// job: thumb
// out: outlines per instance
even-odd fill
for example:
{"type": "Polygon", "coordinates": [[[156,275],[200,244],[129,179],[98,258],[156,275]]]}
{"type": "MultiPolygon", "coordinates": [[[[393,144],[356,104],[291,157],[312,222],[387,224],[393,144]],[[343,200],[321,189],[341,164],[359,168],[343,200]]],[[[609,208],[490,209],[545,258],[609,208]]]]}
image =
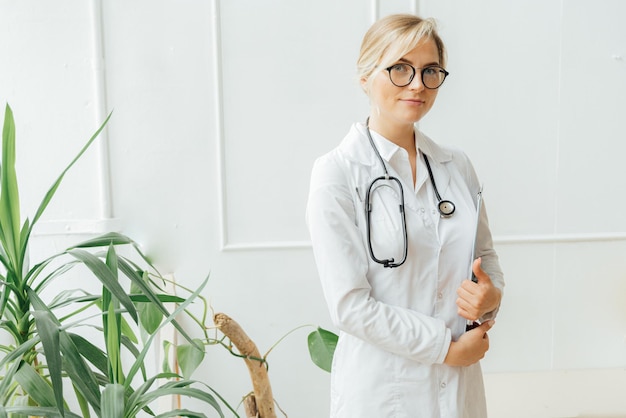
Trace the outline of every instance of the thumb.
{"type": "Polygon", "coordinates": [[[495,320],[488,320],[480,325],[479,328],[485,333],[487,333],[493,326],[495,324],[495,320]]]}
{"type": "Polygon", "coordinates": [[[472,270],[473,273],[476,278],[476,282],[481,282],[490,281],[490,277],[488,275],[482,268],[482,258],[480,257],[473,261],[472,270]]]}

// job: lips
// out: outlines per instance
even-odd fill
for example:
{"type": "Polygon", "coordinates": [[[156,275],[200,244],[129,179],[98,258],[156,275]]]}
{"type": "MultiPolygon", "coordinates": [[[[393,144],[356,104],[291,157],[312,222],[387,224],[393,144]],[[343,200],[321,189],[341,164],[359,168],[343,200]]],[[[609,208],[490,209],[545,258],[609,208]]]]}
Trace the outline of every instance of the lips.
{"type": "Polygon", "coordinates": [[[416,98],[406,98],[404,99],[399,99],[402,101],[406,102],[410,104],[424,104],[425,102],[426,101],[416,98]]]}

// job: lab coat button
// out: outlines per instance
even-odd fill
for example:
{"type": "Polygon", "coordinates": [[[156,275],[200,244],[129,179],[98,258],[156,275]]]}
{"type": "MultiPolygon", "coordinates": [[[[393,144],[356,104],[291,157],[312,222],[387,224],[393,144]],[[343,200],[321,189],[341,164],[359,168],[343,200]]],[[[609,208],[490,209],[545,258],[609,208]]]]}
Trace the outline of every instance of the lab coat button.
{"type": "Polygon", "coordinates": [[[440,387],[443,389],[447,388],[446,387],[446,383],[445,382],[441,382],[440,387]]]}
{"type": "Polygon", "coordinates": [[[438,299],[442,299],[443,298],[443,294],[441,292],[437,294],[438,298],[438,299]]]}

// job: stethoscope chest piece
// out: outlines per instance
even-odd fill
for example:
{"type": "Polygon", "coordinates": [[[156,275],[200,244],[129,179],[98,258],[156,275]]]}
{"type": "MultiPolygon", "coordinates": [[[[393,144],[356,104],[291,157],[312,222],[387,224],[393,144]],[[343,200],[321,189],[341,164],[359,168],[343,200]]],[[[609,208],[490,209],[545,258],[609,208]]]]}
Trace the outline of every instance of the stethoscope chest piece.
{"type": "Polygon", "coordinates": [[[428,158],[426,154],[422,154],[424,161],[426,165],[431,183],[438,201],[438,210],[442,218],[448,218],[452,216],[456,209],[454,203],[448,200],[443,200],[440,195],[438,191],[430,165],[428,158]]]}
{"type": "Polygon", "coordinates": [[[438,204],[438,210],[441,216],[441,217],[446,218],[452,216],[456,209],[454,203],[448,200],[441,200],[438,204]]]}
{"type": "MultiPolygon", "coordinates": [[[[408,246],[408,237],[406,225],[406,219],[404,207],[404,194],[401,182],[396,178],[389,175],[387,168],[374,142],[369,129],[369,117],[366,122],[366,132],[369,142],[382,166],[384,171],[384,175],[373,180],[370,184],[367,190],[365,204],[366,211],[367,237],[369,250],[372,260],[386,267],[392,268],[401,266],[407,260],[408,246]],[[370,201],[370,194],[376,187],[377,182],[385,180],[394,182],[397,184],[400,195],[399,211],[401,215],[402,223],[404,246],[401,260],[397,262],[392,258],[386,258],[380,259],[375,256],[372,245],[371,232],[371,224],[370,219],[372,208],[370,201]]],[[[438,210],[442,218],[447,218],[452,216],[455,211],[455,207],[454,203],[448,200],[443,200],[440,195],[437,188],[427,155],[422,153],[428,172],[438,203],[438,210]]]]}

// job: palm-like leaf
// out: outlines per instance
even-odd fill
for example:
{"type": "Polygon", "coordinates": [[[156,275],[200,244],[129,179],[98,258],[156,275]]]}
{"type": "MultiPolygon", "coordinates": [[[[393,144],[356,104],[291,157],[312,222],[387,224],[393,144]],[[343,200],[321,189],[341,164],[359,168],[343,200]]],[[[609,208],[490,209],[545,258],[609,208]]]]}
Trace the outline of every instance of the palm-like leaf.
{"type": "MultiPolygon", "coordinates": [[[[171,323],[194,349],[203,349],[202,344],[193,340],[175,319],[199,294],[206,282],[186,299],[166,294],[138,264],[119,255],[116,250],[117,246],[130,245],[157,278],[161,276],[134,241],[120,233],[109,233],[90,239],[52,256],[31,267],[28,262],[28,246],[33,228],[42,216],[69,170],[87,150],[105,127],[111,115],[107,118],[54,182],[41,201],[33,218],[20,225],[20,206],[17,177],[15,169],[15,125],[11,109],[6,105],[2,136],[2,157],[0,169],[0,265],[0,328],[13,337],[14,343],[0,348],[0,418],[9,416],[78,417],[66,407],[67,386],[71,386],[84,418],[89,417],[92,409],[99,417],[114,418],[132,417],[141,410],[155,416],[147,404],[161,396],[186,395],[202,400],[222,414],[214,395],[190,386],[192,382],[183,381],[150,391],[154,379],[147,379],[144,361],[160,328],[171,323]],[[64,277],[78,265],[86,266],[90,276],[101,282],[102,294],[62,290],[53,295],[50,303],[41,296],[44,289],[55,290],[51,283],[64,277]],[[79,325],[101,333],[105,351],[94,342],[78,333],[79,325]],[[126,380],[124,375],[122,355],[130,354],[133,363],[126,380]],[[135,335],[139,323],[148,333],[147,342],[141,345],[135,335]],[[180,304],[173,313],[165,309],[165,301],[180,304]],[[94,316],[102,316],[102,329],[93,324],[94,316]],[[132,385],[138,380],[144,380],[137,391],[132,385]]],[[[203,416],[203,414],[181,409],[178,414],[185,416],[203,416]]],[[[157,375],[161,377],[181,378],[176,375],[157,375]]]]}
{"type": "Polygon", "coordinates": [[[9,264],[6,268],[19,271],[19,262],[18,257],[20,245],[20,207],[19,196],[15,166],[16,149],[15,144],[15,125],[13,115],[11,108],[7,105],[5,111],[2,140],[2,162],[0,184],[1,184],[0,195],[0,240],[7,258],[5,262],[9,264]]]}

